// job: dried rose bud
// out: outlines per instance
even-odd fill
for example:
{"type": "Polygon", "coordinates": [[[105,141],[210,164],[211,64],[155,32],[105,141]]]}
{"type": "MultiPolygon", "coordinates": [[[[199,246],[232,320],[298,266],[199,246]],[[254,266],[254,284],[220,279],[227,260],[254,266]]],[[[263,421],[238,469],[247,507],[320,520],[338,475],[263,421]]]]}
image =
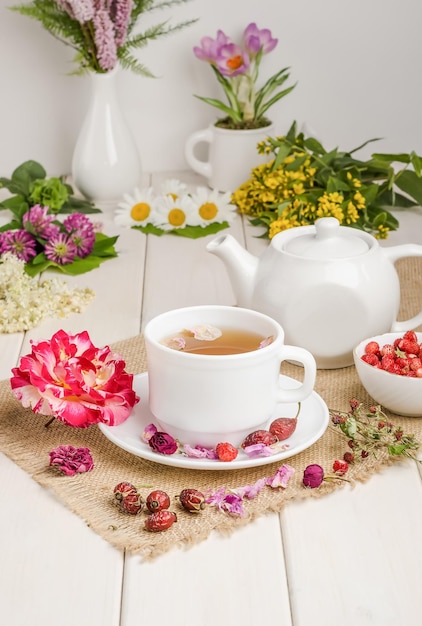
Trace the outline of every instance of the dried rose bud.
{"type": "Polygon", "coordinates": [[[68,476],[72,476],[77,473],[82,473],[90,471],[94,468],[93,460],[89,448],[75,448],[70,445],[64,445],[56,448],[49,453],[50,459],[50,465],[64,474],[68,476]]]}
{"type": "Polygon", "coordinates": [[[178,444],[172,436],[164,432],[158,431],[152,435],[148,442],[150,447],[155,451],[161,454],[170,455],[175,453],[178,448],[178,444]]]}
{"type": "Polygon", "coordinates": [[[323,481],[324,477],[324,470],[320,465],[316,464],[311,464],[305,468],[303,476],[303,484],[305,487],[316,488],[320,486],[323,481]]]}
{"type": "Polygon", "coordinates": [[[164,531],[171,527],[173,523],[177,521],[177,517],[175,513],[167,510],[163,510],[151,514],[147,518],[144,523],[145,529],[151,532],[157,532],[164,531]]]}

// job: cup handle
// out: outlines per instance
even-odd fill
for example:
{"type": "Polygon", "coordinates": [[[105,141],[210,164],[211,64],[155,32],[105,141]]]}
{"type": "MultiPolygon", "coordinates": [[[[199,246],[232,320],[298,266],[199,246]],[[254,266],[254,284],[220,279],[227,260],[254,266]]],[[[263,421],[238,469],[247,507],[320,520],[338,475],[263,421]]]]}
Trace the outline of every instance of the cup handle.
{"type": "Polygon", "coordinates": [[[213,132],[208,128],[193,133],[187,140],[185,144],[185,158],[189,166],[196,172],[206,178],[210,178],[212,173],[211,163],[197,159],[194,154],[195,146],[199,143],[207,143],[211,144],[213,140],[213,132]]]}
{"type": "MultiPolygon", "coordinates": [[[[383,248],[383,252],[391,262],[394,262],[401,258],[414,257],[422,257],[422,245],[409,243],[383,248]]],[[[408,320],[398,321],[396,319],[391,328],[391,332],[404,332],[407,330],[414,329],[422,323],[422,310],[416,315],[408,320]]]]}
{"type": "Polygon", "coordinates": [[[280,386],[277,391],[276,396],[278,402],[299,402],[304,400],[311,394],[314,389],[317,371],[315,358],[308,350],[295,346],[283,345],[282,361],[288,360],[297,362],[303,365],[304,371],[303,382],[299,387],[290,389],[280,386]]]}

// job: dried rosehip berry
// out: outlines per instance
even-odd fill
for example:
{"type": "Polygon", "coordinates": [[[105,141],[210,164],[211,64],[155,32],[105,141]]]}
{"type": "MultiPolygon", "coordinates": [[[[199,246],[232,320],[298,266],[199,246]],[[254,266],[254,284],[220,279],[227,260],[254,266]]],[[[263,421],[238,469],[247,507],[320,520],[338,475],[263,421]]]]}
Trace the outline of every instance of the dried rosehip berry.
{"type": "Polygon", "coordinates": [[[261,429],[252,432],[245,438],[241,445],[242,448],[258,444],[271,445],[277,442],[277,437],[272,433],[268,430],[261,429]]]}
{"type": "Polygon", "coordinates": [[[154,490],[147,496],[146,501],[146,505],[149,511],[153,513],[153,512],[157,512],[163,510],[168,509],[170,505],[170,498],[167,493],[161,490],[154,490]]]}
{"type": "Polygon", "coordinates": [[[288,438],[293,434],[296,429],[297,425],[297,418],[291,418],[282,417],[275,419],[270,425],[269,430],[280,442],[288,438]]]}
{"type": "Polygon", "coordinates": [[[205,505],[205,498],[204,494],[196,489],[189,488],[181,491],[181,492],[177,498],[179,499],[180,503],[184,509],[190,512],[195,512],[197,513],[204,509],[205,505]]]}
{"type": "Polygon", "coordinates": [[[220,461],[227,462],[233,461],[238,455],[238,450],[231,444],[227,442],[219,442],[216,447],[216,453],[220,461]]]}
{"type": "Polygon", "coordinates": [[[151,532],[159,532],[164,531],[170,528],[173,523],[177,521],[177,517],[175,513],[167,510],[162,510],[151,514],[147,517],[144,523],[145,529],[151,532]]]}
{"type": "Polygon", "coordinates": [[[114,487],[114,503],[122,512],[134,515],[138,514],[143,509],[144,501],[141,495],[133,484],[126,482],[121,482],[114,487]]]}

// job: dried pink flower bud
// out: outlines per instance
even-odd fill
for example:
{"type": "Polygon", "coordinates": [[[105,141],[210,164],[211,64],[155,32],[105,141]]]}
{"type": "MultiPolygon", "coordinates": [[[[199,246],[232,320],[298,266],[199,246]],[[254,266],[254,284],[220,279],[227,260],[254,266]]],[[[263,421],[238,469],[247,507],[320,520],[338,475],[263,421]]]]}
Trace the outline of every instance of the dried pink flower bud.
{"type": "Polygon", "coordinates": [[[56,448],[49,453],[50,459],[50,465],[68,476],[72,476],[77,473],[82,473],[90,471],[94,468],[94,463],[89,448],[75,448],[70,445],[64,445],[56,448]]]}
{"type": "Polygon", "coordinates": [[[148,442],[150,447],[155,451],[162,454],[170,455],[176,452],[178,448],[178,445],[176,441],[172,436],[164,432],[158,431],[152,435],[148,442]]]}
{"type": "Polygon", "coordinates": [[[316,488],[320,486],[324,479],[324,470],[320,465],[316,464],[311,464],[305,468],[303,478],[303,486],[311,488],[316,488]]]}

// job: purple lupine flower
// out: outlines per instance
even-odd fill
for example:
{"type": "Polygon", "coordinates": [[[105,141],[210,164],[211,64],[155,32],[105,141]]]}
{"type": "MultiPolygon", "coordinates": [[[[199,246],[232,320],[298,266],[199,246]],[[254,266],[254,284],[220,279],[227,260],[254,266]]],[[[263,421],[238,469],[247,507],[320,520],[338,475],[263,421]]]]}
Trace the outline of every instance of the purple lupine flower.
{"type": "Polygon", "coordinates": [[[98,10],[93,19],[94,29],[95,33],[94,38],[97,51],[97,56],[100,67],[106,71],[112,70],[115,66],[117,62],[117,49],[114,37],[114,27],[110,17],[106,10],[98,10]]]}
{"type": "Polygon", "coordinates": [[[12,230],[1,233],[0,244],[0,253],[11,252],[20,259],[27,263],[36,256],[36,240],[31,234],[24,229],[17,229],[19,230],[12,231],[12,230]]]}
{"type": "Polygon", "coordinates": [[[57,5],[68,13],[72,18],[83,24],[93,19],[95,13],[94,0],[56,0],[57,5]]]}
{"type": "Polygon", "coordinates": [[[52,237],[46,245],[44,251],[46,258],[62,265],[72,263],[77,255],[77,250],[75,245],[66,233],[60,233],[56,236],[52,237]]]}
{"type": "Polygon", "coordinates": [[[225,35],[222,30],[218,30],[216,39],[212,39],[211,37],[205,37],[200,40],[201,47],[194,47],[193,50],[195,55],[198,59],[203,60],[212,64],[216,64],[218,55],[220,48],[227,44],[231,43],[230,38],[225,35]]]}
{"type": "Polygon", "coordinates": [[[133,4],[133,0],[111,0],[109,7],[109,14],[111,19],[114,24],[115,32],[115,41],[117,47],[121,46],[125,41],[130,20],[133,4]]]}
{"type": "Polygon", "coordinates": [[[95,234],[93,224],[85,215],[78,213],[70,214],[63,223],[63,225],[69,237],[77,248],[77,257],[84,258],[92,253],[95,241],[95,234]]]}
{"type": "Polygon", "coordinates": [[[47,240],[56,235],[60,232],[60,228],[57,224],[53,224],[54,216],[48,214],[48,207],[43,207],[39,204],[32,206],[23,216],[22,221],[25,230],[26,230],[37,237],[47,240]]]}
{"type": "Polygon", "coordinates": [[[248,55],[236,44],[232,43],[219,47],[216,62],[216,66],[217,68],[223,76],[232,77],[245,74],[248,70],[250,64],[248,55]]]}
{"type": "Polygon", "coordinates": [[[266,54],[272,51],[276,46],[278,42],[278,39],[273,38],[270,29],[259,29],[255,23],[250,23],[246,28],[243,35],[243,44],[250,58],[253,59],[257,56],[258,52],[262,49],[262,53],[266,54]]]}

